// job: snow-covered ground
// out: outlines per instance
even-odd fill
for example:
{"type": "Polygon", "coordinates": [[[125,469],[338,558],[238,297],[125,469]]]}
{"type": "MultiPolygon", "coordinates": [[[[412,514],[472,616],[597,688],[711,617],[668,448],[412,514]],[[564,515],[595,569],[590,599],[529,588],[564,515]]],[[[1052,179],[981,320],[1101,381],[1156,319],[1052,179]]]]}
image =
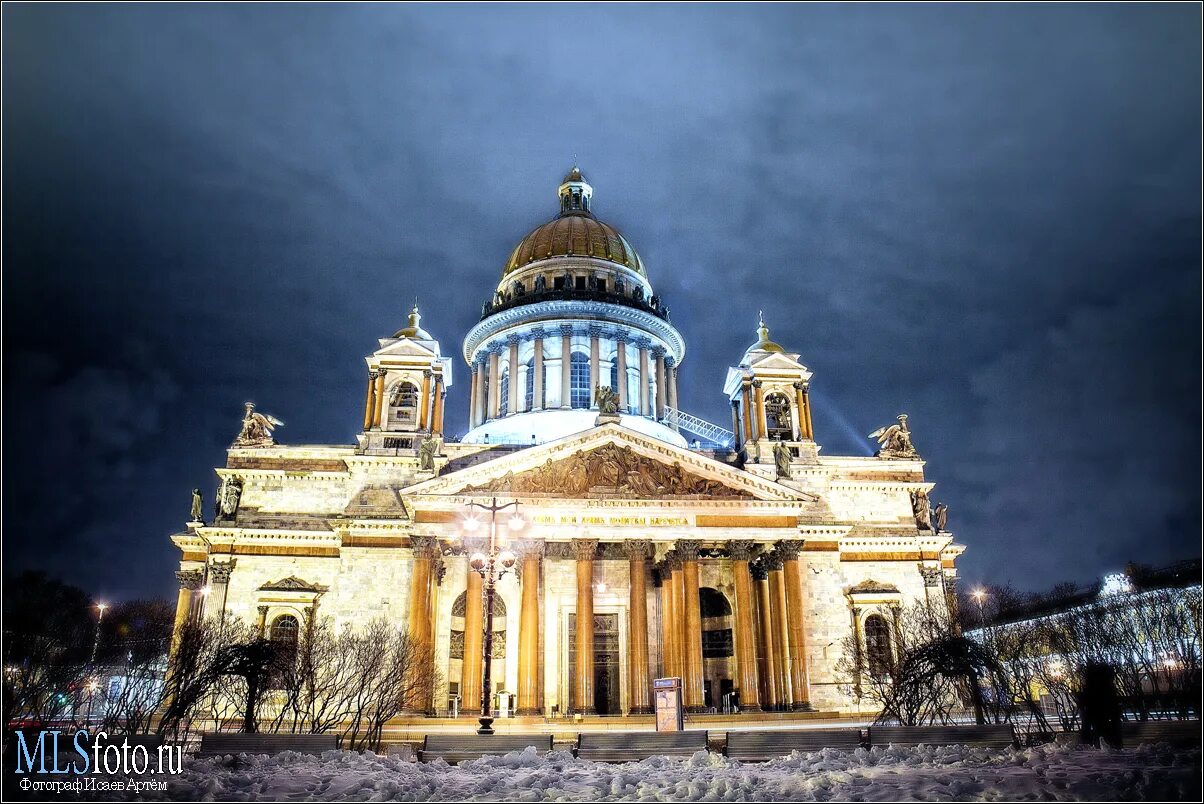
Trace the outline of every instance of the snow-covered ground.
{"type": "MultiPolygon", "coordinates": [[[[539,757],[533,749],[503,757],[482,759],[453,767],[439,761],[429,765],[369,754],[330,752],[318,757],[286,753],[273,757],[229,757],[187,762],[184,775],[170,778],[164,797],[174,800],[386,800],[419,801],[455,800],[576,801],[641,800],[661,801],[832,800],[879,801],[914,800],[1201,800],[1200,751],[1147,745],[1121,751],[1053,746],[1005,751],[960,747],[878,748],[845,752],[830,749],[762,764],[743,764],[701,751],[690,759],[653,758],[642,762],[613,765],[576,760],[566,751],[539,757]]],[[[154,797],[145,792],[131,798],[154,797]]]]}

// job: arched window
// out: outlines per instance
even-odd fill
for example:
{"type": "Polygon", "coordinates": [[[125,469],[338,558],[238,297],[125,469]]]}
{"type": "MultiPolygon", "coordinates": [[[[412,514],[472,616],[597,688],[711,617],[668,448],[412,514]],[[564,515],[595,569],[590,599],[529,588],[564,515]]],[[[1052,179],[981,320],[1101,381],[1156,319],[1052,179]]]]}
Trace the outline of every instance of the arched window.
{"type": "Polygon", "coordinates": [[[390,419],[394,422],[402,424],[412,424],[417,421],[419,389],[414,385],[406,380],[394,386],[389,402],[391,414],[390,419]]]}
{"type": "Polygon", "coordinates": [[[274,688],[279,688],[286,668],[292,666],[295,662],[298,648],[299,626],[297,619],[290,615],[282,615],[273,621],[269,634],[269,639],[275,651],[275,659],[274,666],[270,674],[269,685],[274,688]]]}
{"type": "Polygon", "coordinates": [[[501,368],[499,385],[498,416],[506,416],[509,412],[509,391],[510,385],[509,366],[508,362],[501,368]]]}
{"type": "Polygon", "coordinates": [[[880,615],[874,614],[867,617],[864,622],[865,644],[867,661],[869,673],[876,678],[887,675],[893,666],[894,661],[890,628],[885,618],[880,615]]]}
{"type": "Polygon", "coordinates": [[[571,395],[570,404],[573,409],[587,409],[591,406],[592,398],[592,388],[590,388],[590,361],[588,356],[580,352],[573,352],[571,356],[570,374],[571,386],[571,395]]]}
{"type": "Polygon", "coordinates": [[[524,398],[524,410],[529,411],[533,410],[534,396],[535,361],[533,356],[526,363],[524,398]]]}
{"type": "Polygon", "coordinates": [[[793,429],[790,403],[786,396],[780,393],[770,393],[765,400],[765,409],[767,428],[770,438],[777,440],[793,440],[793,429]]]}

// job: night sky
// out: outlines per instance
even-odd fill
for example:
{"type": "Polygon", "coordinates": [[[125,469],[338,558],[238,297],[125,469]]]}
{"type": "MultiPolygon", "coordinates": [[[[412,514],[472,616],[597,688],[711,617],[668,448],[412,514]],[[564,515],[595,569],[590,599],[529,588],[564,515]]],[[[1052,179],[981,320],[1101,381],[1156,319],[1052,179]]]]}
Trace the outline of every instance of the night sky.
{"type": "MultiPolygon", "coordinates": [[[[350,443],[361,422],[366,355],[399,327],[416,295],[428,329],[455,355],[517,240],[556,212],[556,185],[576,159],[595,188],[594,210],[635,244],[688,343],[680,383],[683,409],[728,426],[723,373],[752,341],[759,308],[777,339],[814,371],[815,429],[825,454],[870,454],[866,434],[905,412],[965,555],[959,565],[966,583],[1007,583],[1035,591],[1064,580],[1086,583],[1132,559],[1155,565],[1200,555],[1200,10],[1198,6],[635,7],[5,6],[3,10],[4,571],[42,568],[105,598],[171,594],[177,553],[167,537],[184,526],[194,485],[212,501],[215,476],[248,399],[285,421],[282,443],[350,443]]],[[[459,358],[448,410],[449,431],[467,429],[467,375],[459,358]]]]}

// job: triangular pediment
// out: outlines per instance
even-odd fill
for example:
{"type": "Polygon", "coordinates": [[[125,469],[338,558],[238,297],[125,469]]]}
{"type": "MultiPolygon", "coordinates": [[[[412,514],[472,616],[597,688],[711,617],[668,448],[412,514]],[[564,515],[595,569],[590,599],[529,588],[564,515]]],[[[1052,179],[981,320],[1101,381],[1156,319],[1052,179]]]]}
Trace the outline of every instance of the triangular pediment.
{"type": "Polygon", "coordinates": [[[751,363],[751,367],[758,372],[769,371],[810,372],[798,359],[799,355],[787,353],[768,353],[767,355],[751,363]]]}
{"type": "Polygon", "coordinates": [[[743,500],[791,500],[810,499],[814,496],[756,476],[716,460],[632,431],[617,424],[607,424],[567,437],[456,471],[404,489],[406,495],[492,495],[576,498],[743,500]]]}
{"type": "Polygon", "coordinates": [[[373,354],[378,357],[388,356],[393,357],[415,357],[427,360],[438,357],[436,342],[432,341],[419,341],[407,338],[393,340],[389,339],[382,340],[381,348],[373,354]]]}

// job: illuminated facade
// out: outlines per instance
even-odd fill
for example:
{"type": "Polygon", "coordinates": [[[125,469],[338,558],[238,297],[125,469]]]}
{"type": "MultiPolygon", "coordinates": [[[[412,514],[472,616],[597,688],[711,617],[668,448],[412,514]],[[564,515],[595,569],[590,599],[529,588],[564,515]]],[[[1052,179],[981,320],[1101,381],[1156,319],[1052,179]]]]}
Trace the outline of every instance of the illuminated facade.
{"type": "Polygon", "coordinates": [[[836,667],[844,637],[879,633],[909,601],[950,606],[961,547],[933,521],[926,497],[931,488],[906,429],[875,457],[820,457],[811,422],[808,369],[760,324],[755,341],[711,390],[729,400],[733,419],[718,426],[682,412],[676,378],[686,345],[629,241],[593,215],[593,189],[575,168],[559,186],[559,214],[521,240],[507,262],[500,282],[462,346],[470,413],[466,435],[444,444],[445,406],[455,362],[421,325],[419,313],[368,357],[363,428],[353,446],[232,446],[221,469],[218,516],[172,537],[181,551],[179,617],[237,617],[285,640],[316,616],[345,629],[381,616],[432,644],[442,680],[427,712],[444,712],[457,695],[461,711],[471,713],[480,702],[483,617],[480,577],[466,566],[477,535],[463,530],[468,501],[518,500],[525,525],[502,533],[519,562],[499,584],[494,623],[494,690],[513,693],[519,716],[646,714],[654,676],[681,676],[687,708],[700,712],[738,701],[741,711],[847,710],[854,705],[836,667]],[[600,411],[595,389],[610,389],[600,411]]]}

